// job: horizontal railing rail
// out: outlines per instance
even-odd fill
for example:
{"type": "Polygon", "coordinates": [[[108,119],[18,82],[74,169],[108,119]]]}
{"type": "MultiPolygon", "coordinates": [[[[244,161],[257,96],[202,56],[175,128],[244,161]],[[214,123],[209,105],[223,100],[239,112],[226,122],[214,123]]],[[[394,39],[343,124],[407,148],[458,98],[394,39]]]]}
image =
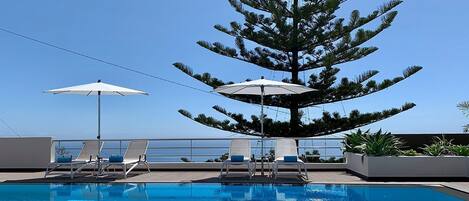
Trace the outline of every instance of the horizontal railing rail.
{"type": "MultiPolygon", "coordinates": [[[[261,138],[257,138],[253,137],[249,138],[243,138],[237,137],[239,138],[231,137],[228,137],[224,138],[139,138],[119,139],[115,139],[111,138],[107,139],[102,139],[102,141],[124,141],[139,140],[160,141],[182,141],[195,140],[193,141],[200,140],[212,141],[227,140],[241,139],[256,140],[262,140],[269,141],[278,139],[282,139],[281,137],[261,138]]],[[[341,140],[344,138],[342,137],[314,137],[308,138],[310,137],[306,138],[290,138],[288,139],[303,140],[328,140],[330,139],[341,140]]],[[[95,139],[54,139],[54,141],[78,141],[93,140],[97,140],[95,139]]]]}
{"type": "MultiPolygon", "coordinates": [[[[147,158],[149,162],[196,162],[219,161],[222,156],[226,157],[229,150],[230,141],[234,139],[246,139],[251,141],[251,145],[252,153],[255,158],[260,158],[261,148],[261,140],[264,140],[264,152],[268,156],[274,153],[274,142],[276,138],[181,138],[151,138],[149,139],[103,139],[104,145],[102,151],[104,157],[115,154],[123,155],[127,147],[127,143],[133,140],[149,140],[149,144],[147,152],[147,158]]],[[[339,137],[316,137],[314,138],[293,138],[299,140],[299,154],[307,162],[343,162],[342,145],[343,138],[339,137]]],[[[79,154],[84,139],[54,139],[56,154],[62,155],[66,154],[75,156],[79,154]]]]}

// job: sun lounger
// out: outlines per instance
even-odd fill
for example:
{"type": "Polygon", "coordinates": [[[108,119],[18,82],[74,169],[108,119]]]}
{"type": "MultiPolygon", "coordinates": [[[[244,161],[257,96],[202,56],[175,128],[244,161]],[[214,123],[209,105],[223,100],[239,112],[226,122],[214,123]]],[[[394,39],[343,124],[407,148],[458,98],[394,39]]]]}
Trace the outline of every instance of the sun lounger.
{"type": "Polygon", "coordinates": [[[136,167],[141,164],[145,165],[148,171],[149,172],[150,172],[150,168],[148,163],[146,159],[146,153],[148,145],[148,140],[134,140],[130,142],[129,143],[127,149],[123,157],[122,156],[123,161],[113,161],[111,160],[103,161],[103,166],[104,170],[106,170],[113,166],[119,166],[121,167],[123,172],[124,178],[127,178],[128,173],[129,173],[136,167]]]}
{"type": "Polygon", "coordinates": [[[70,178],[73,179],[75,174],[79,172],[85,167],[96,162],[96,157],[100,151],[102,147],[102,142],[100,147],[97,140],[89,140],[83,142],[83,146],[79,154],[75,159],[68,161],[55,160],[48,165],[45,173],[44,178],[59,167],[69,166],[70,168],[70,178]]]}
{"type": "Polygon", "coordinates": [[[229,152],[229,158],[225,161],[223,163],[220,172],[220,177],[221,177],[225,176],[223,175],[224,169],[226,170],[226,174],[225,175],[229,174],[230,166],[235,165],[240,166],[238,165],[243,165],[247,166],[248,172],[250,178],[254,175],[255,171],[255,166],[256,165],[251,162],[251,149],[250,142],[249,140],[241,139],[236,139],[231,141],[229,152]]]}
{"type": "Polygon", "coordinates": [[[308,180],[308,176],[305,164],[300,158],[299,160],[296,142],[294,139],[290,139],[284,138],[282,139],[277,139],[276,141],[275,152],[275,159],[273,163],[273,167],[272,172],[275,178],[277,178],[279,165],[286,166],[297,166],[298,172],[300,176],[304,175],[308,180]],[[302,172],[302,167],[304,172],[303,174],[302,172]]]}

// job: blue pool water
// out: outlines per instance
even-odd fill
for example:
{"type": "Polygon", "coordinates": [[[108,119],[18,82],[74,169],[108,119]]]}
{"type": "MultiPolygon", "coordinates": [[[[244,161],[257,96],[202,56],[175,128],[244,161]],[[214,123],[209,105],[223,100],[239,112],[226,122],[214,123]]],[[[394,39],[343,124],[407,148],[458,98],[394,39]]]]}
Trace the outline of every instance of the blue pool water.
{"type": "Polygon", "coordinates": [[[266,201],[277,200],[300,201],[407,201],[415,200],[428,201],[455,201],[464,199],[446,193],[435,187],[411,186],[360,185],[324,185],[320,184],[300,185],[263,185],[259,184],[249,185],[231,185],[196,183],[131,183],[109,184],[84,183],[82,184],[0,184],[0,201],[37,201],[44,200],[65,201],[106,200],[139,201],[151,200],[160,201],[188,201],[192,200],[197,201],[226,201],[233,200],[244,201],[251,200],[266,201]]]}

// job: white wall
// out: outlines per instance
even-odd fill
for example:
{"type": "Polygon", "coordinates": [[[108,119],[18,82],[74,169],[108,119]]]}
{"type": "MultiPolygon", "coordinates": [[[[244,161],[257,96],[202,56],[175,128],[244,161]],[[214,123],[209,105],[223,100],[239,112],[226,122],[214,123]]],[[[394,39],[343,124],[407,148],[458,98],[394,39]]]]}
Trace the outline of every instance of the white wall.
{"type": "Polygon", "coordinates": [[[54,156],[54,149],[52,146],[52,137],[22,137],[12,138],[0,138],[0,169],[26,169],[45,168],[54,156]]]}

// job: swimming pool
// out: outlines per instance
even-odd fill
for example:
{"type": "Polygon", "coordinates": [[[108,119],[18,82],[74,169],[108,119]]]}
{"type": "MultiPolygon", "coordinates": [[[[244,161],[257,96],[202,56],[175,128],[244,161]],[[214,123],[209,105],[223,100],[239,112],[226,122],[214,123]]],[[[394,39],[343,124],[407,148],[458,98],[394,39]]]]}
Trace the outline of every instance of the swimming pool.
{"type": "Polygon", "coordinates": [[[319,184],[297,185],[265,185],[259,184],[227,185],[215,183],[100,183],[58,184],[52,183],[50,184],[0,184],[0,200],[5,201],[17,201],[21,200],[28,201],[50,200],[61,201],[66,200],[71,201],[100,200],[145,201],[143,200],[169,201],[173,200],[178,201],[187,201],[191,200],[204,201],[222,201],[235,200],[242,201],[253,200],[266,201],[275,200],[304,201],[308,200],[315,201],[407,201],[415,200],[430,201],[450,201],[465,200],[458,196],[452,195],[437,187],[417,186],[375,185],[333,185],[319,184]]]}

